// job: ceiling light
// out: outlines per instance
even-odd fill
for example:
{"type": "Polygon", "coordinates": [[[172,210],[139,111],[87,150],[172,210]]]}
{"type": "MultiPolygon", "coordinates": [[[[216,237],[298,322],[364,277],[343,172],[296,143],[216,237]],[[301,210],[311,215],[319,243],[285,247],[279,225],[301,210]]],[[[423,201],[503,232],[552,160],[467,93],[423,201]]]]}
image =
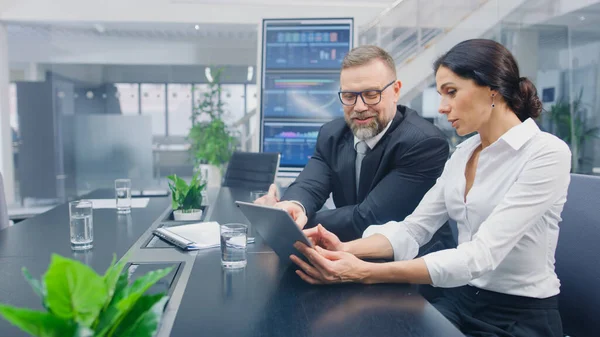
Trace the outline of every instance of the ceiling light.
{"type": "Polygon", "coordinates": [[[249,66],[247,72],[247,81],[252,81],[253,76],[254,72],[254,68],[253,66],[249,66]]]}
{"type": "Polygon", "coordinates": [[[206,67],[205,70],[205,75],[207,79],[211,84],[214,80],[212,76],[210,67],[206,67]]]}
{"type": "Polygon", "coordinates": [[[197,24],[194,26],[195,30],[199,30],[200,28],[201,27],[197,24]]]}
{"type": "Polygon", "coordinates": [[[584,16],[580,16],[579,19],[580,21],[584,21],[585,19],[585,17],[584,16]]]}

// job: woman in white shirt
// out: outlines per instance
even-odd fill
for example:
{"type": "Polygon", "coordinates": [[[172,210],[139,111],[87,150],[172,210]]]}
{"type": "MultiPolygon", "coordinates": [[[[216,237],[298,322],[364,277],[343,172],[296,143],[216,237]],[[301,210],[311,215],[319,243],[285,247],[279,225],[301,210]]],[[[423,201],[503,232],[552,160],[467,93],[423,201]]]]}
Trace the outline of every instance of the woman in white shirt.
{"type": "Polygon", "coordinates": [[[444,288],[444,295],[433,303],[441,312],[467,335],[480,336],[563,336],[557,302],[560,283],[554,271],[554,255],[558,238],[560,217],[566,198],[570,177],[571,154],[567,145],[558,138],[539,129],[533,119],[541,113],[542,106],[533,83],[520,75],[515,59],[501,44],[490,40],[477,39],[461,42],[434,63],[437,89],[441,96],[440,113],[445,114],[459,135],[477,134],[460,144],[447,163],[443,173],[413,213],[400,222],[393,221],[379,226],[370,226],[359,240],[343,243],[334,235],[320,226],[304,231],[316,244],[315,250],[297,242],[297,248],[308,258],[312,266],[294,256],[290,257],[301,269],[296,272],[305,281],[315,284],[347,282],[378,283],[392,282],[426,284],[444,288]],[[458,223],[458,248],[438,251],[416,259],[417,252],[450,217],[458,223]],[[375,258],[395,259],[387,263],[372,263],[361,260],[375,258]]]}

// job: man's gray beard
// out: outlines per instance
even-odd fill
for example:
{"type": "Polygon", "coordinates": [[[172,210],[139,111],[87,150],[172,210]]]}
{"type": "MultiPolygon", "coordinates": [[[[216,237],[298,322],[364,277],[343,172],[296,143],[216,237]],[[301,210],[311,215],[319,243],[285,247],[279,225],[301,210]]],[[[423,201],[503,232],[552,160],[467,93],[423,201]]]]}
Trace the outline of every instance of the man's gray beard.
{"type": "Polygon", "coordinates": [[[374,118],[374,121],[367,126],[359,126],[353,123],[351,125],[351,129],[355,137],[361,140],[366,140],[375,137],[380,131],[380,124],[378,120],[374,118]]]}

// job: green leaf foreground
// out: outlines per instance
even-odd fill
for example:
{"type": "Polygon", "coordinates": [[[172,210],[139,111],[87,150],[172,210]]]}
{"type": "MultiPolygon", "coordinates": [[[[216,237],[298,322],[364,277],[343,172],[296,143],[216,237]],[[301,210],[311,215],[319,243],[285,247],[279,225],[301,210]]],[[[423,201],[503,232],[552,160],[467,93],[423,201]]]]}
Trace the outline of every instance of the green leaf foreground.
{"type": "Polygon", "coordinates": [[[16,308],[6,305],[0,304],[0,314],[11,323],[27,333],[34,336],[47,337],[53,337],[74,336],[77,329],[76,325],[73,321],[65,320],[46,312],[35,311],[28,309],[16,308]]]}
{"type": "Polygon", "coordinates": [[[6,320],[32,336],[55,337],[81,337],[85,336],[104,337],[122,336],[151,337],[156,333],[168,297],[163,294],[143,295],[149,288],[172,271],[173,267],[149,272],[129,285],[127,273],[122,273],[127,261],[126,257],[116,264],[116,256],[103,276],[99,275],[89,267],[76,260],[68,259],[53,253],[49,267],[41,281],[33,278],[25,267],[23,271],[24,277],[41,300],[47,312],[37,311],[0,304],[0,313],[6,320]]]}
{"type": "Polygon", "coordinates": [[[104,305],[107,297],[107,291],[102,277],[97,274],[89,267],[78,261],[70,260],[57,255],[53,255],[49,269],[44,277],[44,281],[47,291],[46,300],[49,310],[55,315],[61,318],[68,319],[72,319],[85,326],[90,326],[98,316],[104,305]]]}
{"type": "Polygon", "coordinates": [[[22,272],[27,282],[29,283],[33,290],[40,298],[45,309],[47,309],[47,306],[45,302],[46,295],[46,291],[45,287],[42,282],[38,280],[33,278],[29,272],[25,267],[22,267],[22,272]]]}

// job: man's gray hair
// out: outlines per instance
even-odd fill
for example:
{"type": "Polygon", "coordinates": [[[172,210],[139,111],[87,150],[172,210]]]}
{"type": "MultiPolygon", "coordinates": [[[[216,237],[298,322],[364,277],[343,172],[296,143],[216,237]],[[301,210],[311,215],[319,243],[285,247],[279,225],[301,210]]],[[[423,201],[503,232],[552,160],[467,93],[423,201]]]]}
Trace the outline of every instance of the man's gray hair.
{"type": "Polygon", "coordinates": [[[353,67],[360,66],[367,64],[374,60],[380,60],[392,71],[394,78],[396,75],[396,70],[395,63],[393,59],[390,54],[383,49],[377,46],[371,45],[364,45],[352,49],[344,58],[342,62],[342,69],[345,69],[353,67]]]}

